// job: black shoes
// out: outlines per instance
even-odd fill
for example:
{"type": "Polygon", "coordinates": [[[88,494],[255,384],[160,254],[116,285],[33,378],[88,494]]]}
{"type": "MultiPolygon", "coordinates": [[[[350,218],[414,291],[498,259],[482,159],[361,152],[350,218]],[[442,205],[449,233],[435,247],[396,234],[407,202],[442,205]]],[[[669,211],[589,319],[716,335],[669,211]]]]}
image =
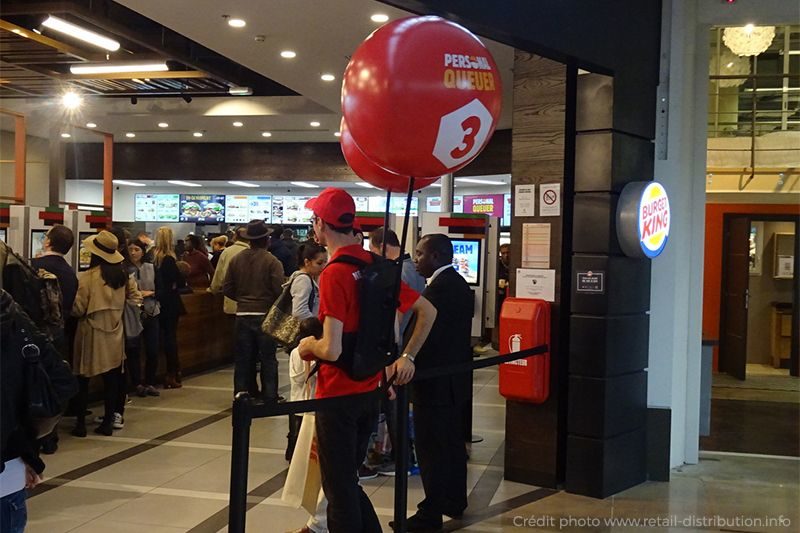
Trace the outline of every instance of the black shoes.
{"type": "MultiPolygon", "coordinates": [[[[417,512],[416,514],[408,518],[406,522],[406,530],[410,533],[416,532],[421,533],[430,533],[442,531],[442,520],[441,515],[438,520],[437,519],[421,515],[417,512]]],[[[394,531],[394,521],[390,521],[389,525],[394,531]]]]}

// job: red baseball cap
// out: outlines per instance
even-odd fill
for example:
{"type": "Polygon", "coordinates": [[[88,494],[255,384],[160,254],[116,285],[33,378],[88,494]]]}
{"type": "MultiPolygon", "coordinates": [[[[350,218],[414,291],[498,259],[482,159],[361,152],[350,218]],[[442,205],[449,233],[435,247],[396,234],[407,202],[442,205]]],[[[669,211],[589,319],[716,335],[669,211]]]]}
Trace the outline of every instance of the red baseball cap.
{"type": "Polygon", "coordinates": [[[330,225],[337,228],[345,228],[353,226],[355,217],[355,204],[351,195],[342,189],[336,188],[327,188],[321,192],[319,196],[308,201],[305,205],[306,208],[312,210],[314,214],[330,225]]]}

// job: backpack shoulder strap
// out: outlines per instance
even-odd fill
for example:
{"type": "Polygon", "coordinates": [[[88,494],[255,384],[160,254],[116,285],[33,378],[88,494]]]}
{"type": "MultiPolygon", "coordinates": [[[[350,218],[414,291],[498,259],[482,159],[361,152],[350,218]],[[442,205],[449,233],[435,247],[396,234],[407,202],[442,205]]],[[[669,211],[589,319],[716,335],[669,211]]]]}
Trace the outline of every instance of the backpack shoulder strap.
{"type": "Polygon", "coordinates": [[[340,255],[328,262],[328,265],[336,263],[340,263],[352,265],[357,267],[361,269],[365,268],[368,264],[367,262],[354,256],[344,254],[340,255]]]}

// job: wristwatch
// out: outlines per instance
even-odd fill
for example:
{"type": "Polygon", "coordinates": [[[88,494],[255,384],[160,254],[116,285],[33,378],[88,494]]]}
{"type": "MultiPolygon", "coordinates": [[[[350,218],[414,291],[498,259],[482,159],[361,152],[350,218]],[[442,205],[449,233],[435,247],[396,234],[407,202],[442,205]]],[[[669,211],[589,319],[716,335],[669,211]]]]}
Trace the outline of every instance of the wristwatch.
{"type": "Polygon", "coordinates": [[[404,353],[400,356],[409,360],[413,363],[415,362],[415,356],[412,355],[408,353],[404,353]]]}

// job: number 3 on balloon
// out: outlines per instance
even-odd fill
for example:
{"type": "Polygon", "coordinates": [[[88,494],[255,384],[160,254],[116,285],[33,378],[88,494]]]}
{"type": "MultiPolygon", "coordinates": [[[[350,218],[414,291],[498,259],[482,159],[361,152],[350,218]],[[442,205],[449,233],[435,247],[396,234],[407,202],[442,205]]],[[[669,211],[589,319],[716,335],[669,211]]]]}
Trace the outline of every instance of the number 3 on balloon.
{"type": "Polygon", "coordinates": [[[460,145],[450,152],[451,157],[456,160],[460,159],[469,153],[473,149],[475,142],[475,137],[480,130],[481,122],[479,117],[475,116],[470,116],[461,123],[461,127],[464,134],[460,145]]]}

